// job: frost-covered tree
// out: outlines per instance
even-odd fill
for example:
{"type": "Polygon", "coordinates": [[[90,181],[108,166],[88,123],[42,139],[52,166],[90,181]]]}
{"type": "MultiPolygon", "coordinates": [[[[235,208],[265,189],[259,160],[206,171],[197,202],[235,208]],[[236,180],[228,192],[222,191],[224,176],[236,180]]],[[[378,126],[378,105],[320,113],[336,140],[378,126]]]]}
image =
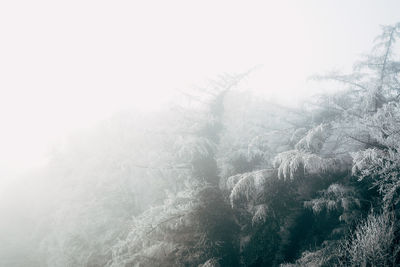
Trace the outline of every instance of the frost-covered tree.
{"type": "Polygon", "coordinates": [[[130,232],[126,238],[113,247],[113,256],[110,266],[195,266],[215,259],[225,266],[232,266],[236,264],[232,237],[235,230],[235,222],[228,220],[232,217],[229,209],[216,188],[206,184],[195,183],[190,185],[184,190],[175,195],[171,195],[162,206],[152,208],[136,218],[132,223],[130,232]]]}
{"type": "Polygon", "coordinates": [[[396,215],[398,199],[397,173],[398,167],[397,161],[398,153],[398,118],[399,73],[395,42],[399,35],[399,24],[383,27],[382,33],[376,40],[376,45],[370,55],[356,65],[352,74],[342,75],[335,73],[324,77],[344,84],[348,87],[344,91],[320,98],[325,106],[319,105],[319,110],[328,110],[329,117],[335,120],[331,125],[338,133],[342,140],[331,153],[335,155],[344,153],[352,156],[352,178],[339,181],[343,185],[333,184],[319,193],[319,197],[305,202],[305,206],[311,208],[316,215],[320,217],[322,211],[331,216],[336,213],[342,221],[340,229],[344,233],[354,231],[347,241],[339,242],[332,240],[332,236],[326,238],[335,248],[327,250],[335,255],[334,259],[327,257],[326,246],[304,254],[297,262],[302,263],[315,264],[319,266],[332,265],[357,266],[391,266],[398,263],[394,234],[398,231],[395,223],[398,219],[396,215]],[[370,212],[370,207],[374,212],[379,211],[380,215],[370,215],[354,228],[358,218],[362,218],[370,212]],[[382,198],[378,198],[375,192],[379,192],[382,198]],[[349,96],[345,100],[342,96],[349,96]]]}
{"type": "MultiPolygon", "coordinates": [[[[309,106],[304,111],[307,123],[302,122],[301,118],[288,123],[295,126],[293,130],[285,131],[291,133],[292,138],[285,138],[285,134],[280,135],[286,146],[280,151],[272,146],[269,140],[277,129],[270,128],[286,129],[280,124],[271,124],[259,134],[255,131],[248,133],[249,137],[241,140],[243,144],[238,147],[240,157],[222,161],[222,165],[227,167],[220,187],[229,192],[229,199],[241,226],[241,245],[242,261],[245,265],[256,264],[274,264],[278,261],[288,260],[294,252],[287,252],[288,247],[300,244],[295,232],[302,227],[299,219],[308,220],[315,229],[309,232],[321,247],[324,240],[335,242],[348,233],[369,208],[379,206],[376,198],[364,197],[369,194],[374,195],[367,183],[361,182],[351,178],[351,174],[359,176],[359,180],[366,176],[375,176],[375,183],[384,197],[384,201],[396,205],[397,181],[396,163],[398,138],[397,123],[397,105],[392,101],[397,101],[398,91],[398,65],[394,51],[394,44],[399,35],[399,25],[383,27],[383,34],[377,38],[376,45],[371,55],[356,65],[353,73],[346,75],[334,73],[324,77],[345,84],[348,88],[338,92],[322,95],[313,102],[305,103],[309,106]],[[261,254],[252,254],[253,262],[245,257],[246,251],[262,235],[264,239],[273,238],[275,232],[277,248],[269,251],[279,256],[269,257],[261,254]],[[253,155],[270,162],[264,165],[254,164],[250,160],[253,155]],[[281,203],[273,203],[270,195],[265,193],[272,191],[281,196],[281,203]],[[316,220],[324,221],[332,225],[324,230],[322,236],[312,231],[321,231],[324,226],[316,220]],[[281,204],[285,203],[288,214],[278,212],[281,204]],[[280,231],[268,224],[272,219],[280,226],[280,231]],[[257,229],[269,229],[267,235],[260,234],[257,229]],[[296,205],[296,201],[305,202],[303,207],[296,205]],[[314,214],[306,214],[309,207],[314,214]],[[285,196],[283,189],[291,193],[285,196]],[[237,169],[230,166],[244,166],[237,169]]],[[[282,113],[278,120],[287,121],[286,113],[282,113]]],[[[257,129],[252,125],[248,125],[245,129],[257,129]]],[[[227,131],[226,136],[234,141],[227,131]]]]}
{"type": "Polygon", "coordinates": [[[224,102],[226,95],[238,81],[236,76],[226,77],[210,92],[206,92],[206,98],[201,100],[205,105],[194,111],[185,109],[182,123],[178,130],[178,137],[174,145],[176,154],[171,165],[183,165],[188,167],[185,181],[191,186],[170,197],[164,205],[151,209],[135,219],[127,237],[121,242],[114,246],[111,266],[196,266],[200,264],[209,265],[213,262],[217,262],[223,266],[237,266],[237,256],[234,239],[234,234],[236,227],[229,205],[225,202],[222,192],[219,187],[219,174],[216,156],[223,124],[224,102]]]}

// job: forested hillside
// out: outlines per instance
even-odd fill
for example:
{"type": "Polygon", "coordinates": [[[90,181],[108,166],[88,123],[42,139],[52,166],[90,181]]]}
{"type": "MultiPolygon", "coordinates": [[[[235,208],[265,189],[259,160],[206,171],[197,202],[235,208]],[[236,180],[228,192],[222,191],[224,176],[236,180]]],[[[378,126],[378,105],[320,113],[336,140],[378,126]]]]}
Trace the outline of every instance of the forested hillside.
{"type": "Polygon", "coordinates": [[[400,24],[382,27],[382,34],[376,38],[372,51],[354,64],[353,72],[320,74],[312,78],[322,86],[334,84],[338,90],[320,93],[296,107],[285,107],[251,94],[241,85],[252,74],[223,75],[204,88],[194,90],[186,96],[186,100],[163,112],[151,114],[121,113],[91,129],[78,133],[53,153],[51,161],[44,169],[26,176],[19,185],[19,194],[25,197],[17,215],[30,222],[28,227],[11,229],[17,234],[9,235],[0,231],[6,241],[0,245],[0,266],[108,266],[112,267],[197,266],[400,266],[400,61],[396,40],[400,38],[400,24]]]}

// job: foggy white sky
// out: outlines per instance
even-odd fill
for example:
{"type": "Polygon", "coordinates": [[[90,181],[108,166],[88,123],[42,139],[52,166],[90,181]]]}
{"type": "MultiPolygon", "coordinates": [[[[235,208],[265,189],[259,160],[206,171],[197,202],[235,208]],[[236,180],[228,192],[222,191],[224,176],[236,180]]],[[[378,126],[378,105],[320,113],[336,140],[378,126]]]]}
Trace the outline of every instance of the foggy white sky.
{"type": "Polygon", "coordinates": [[[260,64],[264,66],[253,74],[247,84],[253,90],[282,99],[292,99],[304,94],[306,77],[332,69],[348,69],[360,53],[368,52],[381,24],[389,24],[400,21],[400,1],[347,0],[335,1],[306,0],[280,1],[223,1],[219,0],[187,1],[24,1],[0,1],[0,177],[40,164],[52,144],[70,132],[93,123],[123,109],[135,108],[143,110],[153,110],[169,100],[175,90],[183,90],[219,74],[241,72],[260,64]]]}

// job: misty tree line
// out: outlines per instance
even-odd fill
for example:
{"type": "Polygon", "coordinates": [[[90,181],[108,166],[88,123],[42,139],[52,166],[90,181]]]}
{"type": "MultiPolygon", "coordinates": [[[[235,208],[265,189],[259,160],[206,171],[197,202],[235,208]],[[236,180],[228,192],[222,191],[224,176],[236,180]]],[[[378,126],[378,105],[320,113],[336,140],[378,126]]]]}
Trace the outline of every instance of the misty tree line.
{"type": "Polygon", "coordinates": [[[3,248],[3,261],[10,266],[150,266],[393,266],[400,264],[400,202],[400,61],[396,54],[396,41],[400,36],[400,24],[383,27],[371,53],[355,64],[350,74],[332,73],[314,78],[322,82],[336,83],[339,89],[333,93],[321,93],[296,108],[283,107],[236,89],[246,75],[226,75],[188,96],[188,103],[159,114],[121,113],[92,129],[76,135],[61,149],[55,151],[48,167],[30,176],[34,190],[25,191],[30,207],[28,216],[32,222],[19,241],[11,240],[3,248]]]}

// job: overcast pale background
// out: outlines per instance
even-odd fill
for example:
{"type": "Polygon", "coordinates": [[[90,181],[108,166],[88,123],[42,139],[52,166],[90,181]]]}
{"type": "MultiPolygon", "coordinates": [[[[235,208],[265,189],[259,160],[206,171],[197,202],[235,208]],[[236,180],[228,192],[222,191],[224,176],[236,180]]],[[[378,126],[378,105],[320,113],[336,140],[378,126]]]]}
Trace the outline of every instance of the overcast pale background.
{"type": "Polygon", "coordinates": [[[379,33],[379,25],[395,23],[399,20],[400,1],[345,0],[337,1],[230,1],[0,1],[0,181],[31,168],[43,165],[51,148],[72,132],[88,126],[123,109],[155,110],[172,101],[177,92],[185,90],[223,73],[234,73],[243,72],[255,66],[261,65],[246,82],[246,86],[255,92],[294,104],[295,99],[311,92],[314,85],[306,84],[307,77],[313,74],[331,70],[349,70],[353,62],[364,52],[368,52],[374,37],[379,33]]]}

